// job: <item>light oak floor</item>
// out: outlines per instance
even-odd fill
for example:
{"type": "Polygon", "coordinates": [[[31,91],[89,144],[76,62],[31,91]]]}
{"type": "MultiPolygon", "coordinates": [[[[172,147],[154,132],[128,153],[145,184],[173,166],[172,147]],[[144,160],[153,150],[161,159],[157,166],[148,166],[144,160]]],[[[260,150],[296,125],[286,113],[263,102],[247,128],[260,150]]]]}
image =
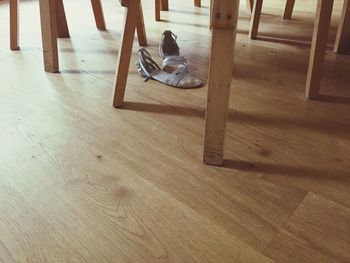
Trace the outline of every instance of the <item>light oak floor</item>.
{"type": "MultiPolygon", "coordinates": [[[[224,167],[212,167],[202,164],[202,152],[207,88],[188,90],[173,89],[152,81],[143,82],[131,64],[125,106],[122,110],[112,109],[112,85],[124,11],[116,1],[103,1],[109,32],[98,32],[95,28],[89,1],[66,1],[67,16],[72,38],[59,40],[61,74],[48,74],[43,72],[37,1],[23,0],[21,4],[21,51],[9,51],[8,5],[4,0],[0,5],[0,262],[216,262],[350,262],[350,57],[328,52],[320,101],[306,101],[303,96],[316,0],[296,0],[296,12],[293,21],[282,21],[280,17],[284,1],[270,0],[266,1],[258,41],[248,41],[249,16],[242,2],[239,22],[226,145],[224,167]]],[[[164,29],[172,29],[177,35],[182,54],[188,57],[194,74],[206,80],[210,37],[208,26],[208,1],[203,1],[204,8],[194,8],[191,1],[170,1],[171,12],[162,12],[163,22],[154,22],[153,0],[145,0],[144,5],[150,51],[159,62],[157,51],[158,40],[164,29]]],[[[330,46],[333,42],[342,1],[336,1],[330,46]]],[[[135,43],[134,60],[138,48],[135,43]]]]}

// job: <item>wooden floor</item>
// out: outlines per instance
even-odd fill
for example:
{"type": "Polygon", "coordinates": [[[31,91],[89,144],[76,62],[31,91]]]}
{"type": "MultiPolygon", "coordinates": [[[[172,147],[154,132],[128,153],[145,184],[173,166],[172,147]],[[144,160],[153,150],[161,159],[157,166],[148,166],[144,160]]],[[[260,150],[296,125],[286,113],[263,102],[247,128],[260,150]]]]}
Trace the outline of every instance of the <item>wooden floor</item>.
{"type": "MultiPolygon", "coordinates": [[[[0,262],[215,262],[350,262],[350,57],[328,52],[320,101],[305,101],[304,88],[316,0],[296,1],[296,12],[293,21],[281,21],[283,0],[266,0],[258,41],[248,41],[249,16],[242,1],[239,23],[226,146],[226,159],[223,168],[206,166],[202,162],[205,105],[207,89],[183,90],[169,88],[153,81],[143,82],[131,64],[125,107],[121,110],[112,108],[112,90],[116,58],[120,37],[123,10],[116,1],[103,1],[109,32],[96,31],[89,1],[66,1],[67,16],[72,38],[59,41],[61,74],[48,74],[43,72],[37,1],[21,1],[21,51],[9,51],[8,6],[6,0],[0,3],[0,227],[0,262]]],[[[208,1],[203,1],[204,8],[194,8],[191,1],[170,1],[171,12],[162,12],[163,22],[154,22],[153,0],[145,0],[144,7],[151,52],[158,62],[157,47],[162,31],[169,28],[177,34],[182,54],[189,57],[190,65],[197,76],[206,80],[210,34],[208,28],[208,1]]],[[[336,1],[335,14],[329,41],[332,45],[342,1],[336,1]]]]}

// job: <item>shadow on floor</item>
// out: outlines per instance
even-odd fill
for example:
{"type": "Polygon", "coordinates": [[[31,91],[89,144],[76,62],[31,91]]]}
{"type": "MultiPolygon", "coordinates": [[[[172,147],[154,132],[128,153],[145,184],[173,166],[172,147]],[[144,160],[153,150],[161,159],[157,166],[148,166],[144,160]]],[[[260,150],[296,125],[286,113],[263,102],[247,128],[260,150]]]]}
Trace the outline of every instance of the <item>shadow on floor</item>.
{"type": "MultiPolygon", "coordinates": [[[[350,134],[349,132],[350,128],[350,124],[348,123],[337,122],[329,120],[309,119],[299,119],[287,118],[283,116],[267,116],[260,114],[252,114],[239,111],[234,111],[230,110],[228,114],[228,120],[231,122],[247,123],[251,124],[277,128],[286,129],[298,127],[302,130],[310,130],[324,133],[330,135],[345,137],[349,138],[350,134]]],[[[205,118],[205,108],[194,108],[179,106],[147,103],[131,102],[125,102],[123,109],[135,111],[156,113],[185,116],[192,116],[200,118],[205,118]]],[[[330,102],[339,103],[336,101],[347,102],[350,98],[339,98],[335,96],[322,96],[321,98],[330,102]]]]}
{"type": "Polygon", "coordinates": [[[319,101],[331,103],[347,105],[350,105],[350,97],[335,96],[331,95],[320,95],[318,99],[316,100],[319,101]]]}
{"type": "Polygon", "coordinates": [[[282,175],[294,177],[303,177],[312,179],[323,180],[328,180],[332,181],[337,180],[341,181],[346,182],[350,181],[350,172],[343,170],[333,170],[318,169],[307,167],[302,167],[286,165],[266,163],[256,162],[251,162],[235,160],[229,160],[225,159],[223,165],[224,169],[225,168],[244,171],[255,172],[257,173],[282,175]]]}

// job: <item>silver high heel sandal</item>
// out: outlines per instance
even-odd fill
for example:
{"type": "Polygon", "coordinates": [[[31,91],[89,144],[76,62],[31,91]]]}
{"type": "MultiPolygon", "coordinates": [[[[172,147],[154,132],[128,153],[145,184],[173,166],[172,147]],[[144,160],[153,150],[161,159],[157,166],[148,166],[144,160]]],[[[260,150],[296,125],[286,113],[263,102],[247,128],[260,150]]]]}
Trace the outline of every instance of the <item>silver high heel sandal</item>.
{"type": "Polygon", "coordinates": [[[145,49],[143,48],[138,51],[138,60],[136,64],[139,74],[143,77],[148,81],[149,79],[153,79],[172,87],[180,88],[184,89],[191,88],[196,88],[202,86],[203,82],[199,79],[191,76],[190,71],[188,69],[187,64],[182,64],[178,66],[174,72],[170,73],[163,71],[156,62],[152,59],[150,53],[145,49]]]}

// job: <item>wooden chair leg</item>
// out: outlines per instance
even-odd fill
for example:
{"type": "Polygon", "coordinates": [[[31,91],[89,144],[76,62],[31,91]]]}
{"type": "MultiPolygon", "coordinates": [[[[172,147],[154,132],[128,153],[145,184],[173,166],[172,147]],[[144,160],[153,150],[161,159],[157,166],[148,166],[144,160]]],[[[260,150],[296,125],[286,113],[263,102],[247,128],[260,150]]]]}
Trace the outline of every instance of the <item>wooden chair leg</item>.
{"type": "Polygon", "coordinates": [[[343,8],[340,22],[334,48],[334,51],[338,53],[350,53],[350,0],[345,0],[343,8]]]}
{"type": "Polygon", "coordinates": [[[254,0],[246,0],[246,6],[249,12],[252,12],[254,4],[254,0]]]}
{"type": "Polygon", "coordinates": [[[168,11],[169,9],[169,0],[161,0],[161,10],[164,11],[168,11]]]}
{"type": "MultiPolygon", "coordinates": [[[[236,28],[238,15],[239,0],[221,1],[213,1],[214,14],[220,13],[220,10],[227,10],[230,5],[232,5],[229,12],[220,16],[226,19],[230,13],[230,18],[229,25],[219,23],[212,23],[212,40],[208,87],[208,93],[206,119],[204,147],[204,154],[203,159],[205,163],[212,165],[221,165],[223,162],[223,153],[227,115],[229,104],[229,100],[232,76],[234,47],[235,43],[236,28]]],[[[213,15],[213,20],[220,19],[213,15]]],[[[227,24],[227,20],[222,22],[227,24]]]]}
{"type": "Polygon", "coordinates": [[[140,2],[139,15],[139,20],[138,18],[136,29],[137,29],[138,41],[140,46],[147,46],[147,40],[145,28],[144,22],[143,11],[141,3],[140,2]]]}
{"type": "Polygon", "coordinates": [[[116,75],[114,86],[113,107],[121,107],[123,104],[125,91],[129,69],[135,31],[138,22],[138,18],[140,11],[140,0],[133,0],[128,2],[128,6],[126,7],[124,23],[124,30],[122,34],[120,50],[119,50],[117,62],[116,75]]]}
{"type": "Polygon", "coordinates": [[[161,6],[161,1],[163,0],[155,0],[155,19],[156,21],[160,21],[161,20],[160,16],[161,6]]]}
{"type": "Polygon", "coordinates": [[[263,0],[256,0],[254,6],[253,4],[253,9],[251,19],[250,29],[249,36],[251,39],[255,39],[257,38],[259,25],[261,14],[263,2],[263,0]]]}
{"type": "Polygon", "coordinates": [[[201,7],[201,0],[194,0],[194,5],[197,7],[201,7]]]}
{"type": "Polygon", "coordinates": [[[55,0],[56,16],[57,34],[58,37],[61,38],[69,38],[70,36],[66,18],[63,2],[62,0],[55,0]]]}
{"type": "Polygon", "coordinates": [[[99,30],[104,31],[106,30],[105,18],[104,17],[101,1],[99,0],[91,0],[91,2],[95,19],[95,21],[96,25],[99,30]]]}
{"type": "Polygon", "coordinates": [[[56,17],[55,6],[55,0],[39,0],[40,8],[40,15],[42,36],[42,40],[44,61],[44,65],[45,71],[50,72],[58,72],[59,68],[58,63],[57,37],[56,17]]]}
{"type": "Polygon", "coordinates": [[[316,16],[312,43],[310,59],[308,73],[307,77],[306,92],[306,97],[310,99],[318,98],[323,71],[323,65],[324,63],[328,37],[334,0],[318,0],[316,16]]]}
{"type": "Polygon", "coordinates": [[[287,20],[292,18],[293,9],[294,9],[295,0],[287,0],[286,3],[284,12],[282,18],[283,16],[283,19],[287,20]]]}
{"type": "Polygon", "coordinates": [[[18,50],[19,48],[18,40],[19,38],[19,0],[10,0],[10,49],[13,50],[18,50]]]}

